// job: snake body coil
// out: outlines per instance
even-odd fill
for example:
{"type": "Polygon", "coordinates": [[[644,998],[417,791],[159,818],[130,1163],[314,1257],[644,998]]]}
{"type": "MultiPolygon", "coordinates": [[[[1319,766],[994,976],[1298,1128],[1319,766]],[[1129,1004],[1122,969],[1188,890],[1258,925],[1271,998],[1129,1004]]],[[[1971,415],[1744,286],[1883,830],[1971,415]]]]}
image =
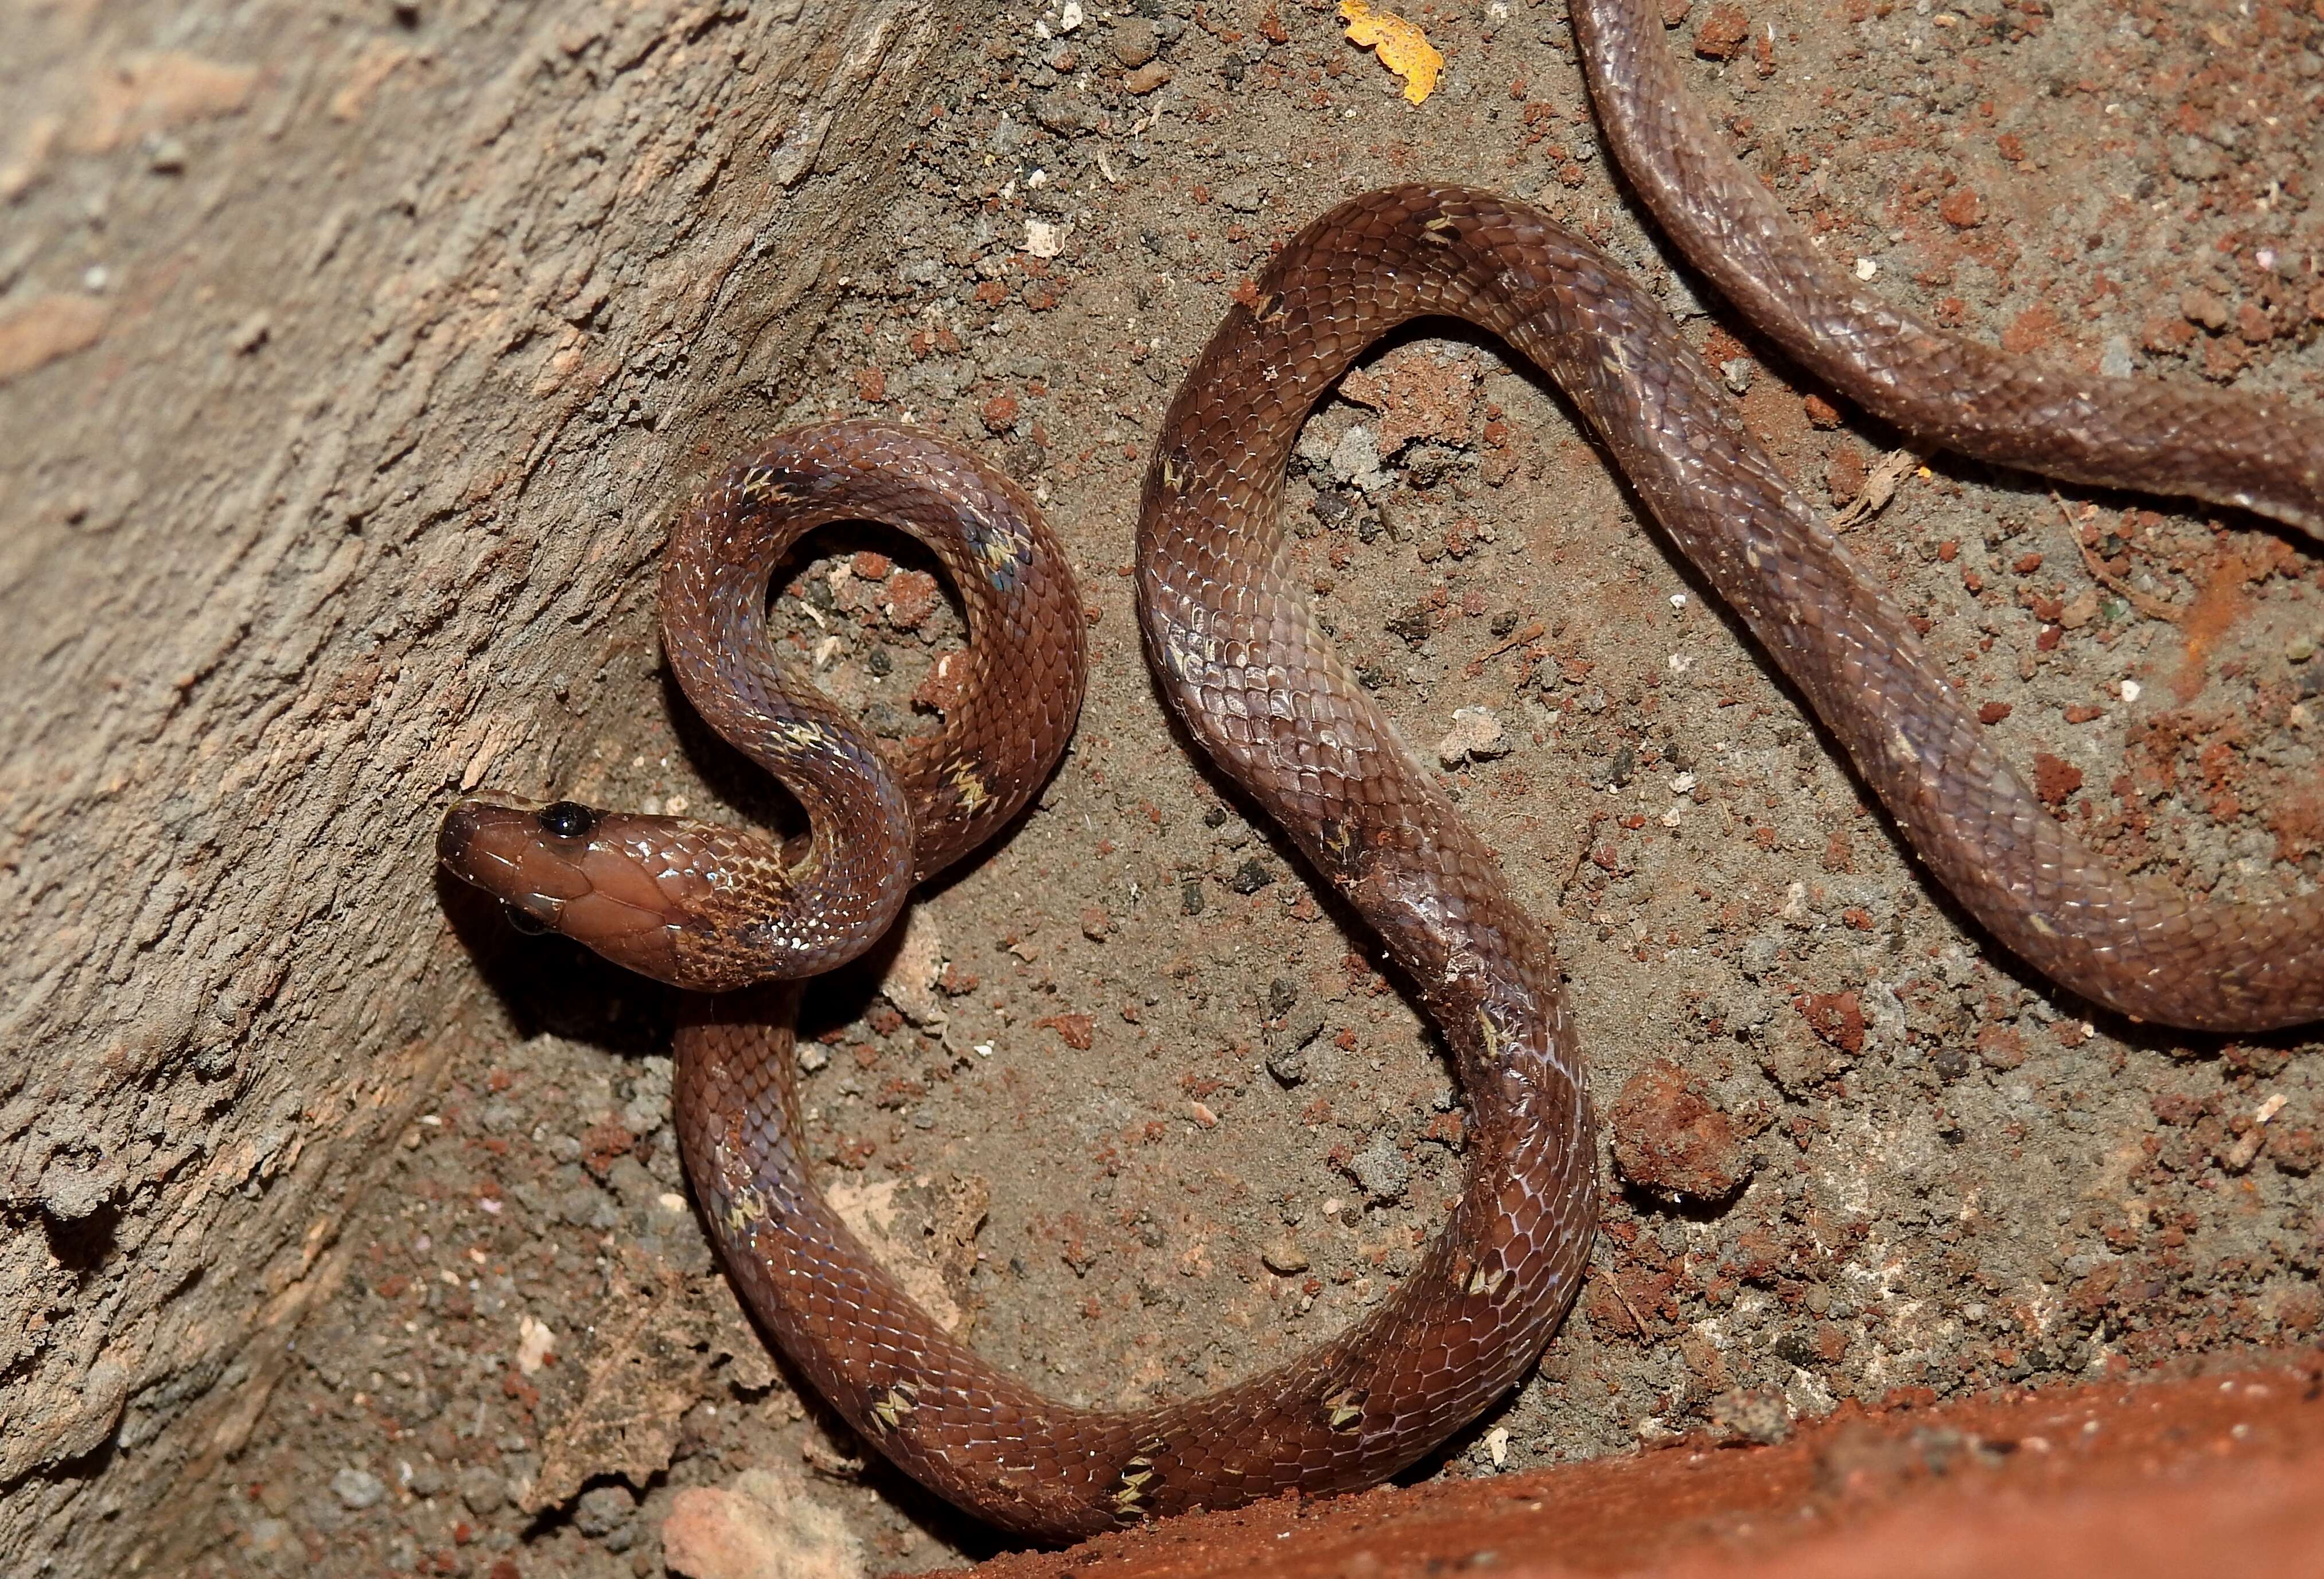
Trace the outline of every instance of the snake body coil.
{"type": "MultiPolygon", "coordinates": [[[[1023,807],[1061,754],[1082,693],[1081,612],[1060,554],[1017,490],[937,439],[872,423],[836,424],[780,436],[737,463],[683,518],[664,573],[664,638],[690,701],[800,797],[815,832],[802,849],[710,825],[472,800],[449,812],[438,849],[449,869],[627,965],[715,996],[689,996],[678,1042],[677,1125],[689,1176],[743,1299],[826,1400],[889,1457],[954,1501],[1025,1535],[1069,1538],[1163,1512],[1370,1484],[1423,1455],[1517,1381],[1562,1318],[1585,1267],[1598,1200],[1589,1103],[1551,941],[1510,898],[1494,857],[1323,641],[1292,582],[1277,520],[1286,461],[1306,412],[1368,344],[1415,317],[1457,317],[1497,335],[1550,374],[1595,430],[1652,513],[1816,708],[1934,873],[2003,944],[2070,989],[2129,1014],[2188,1027],[2248,1030],[2324,1016],[2324,898],[2218,907],[2107,872],[2008,770],[1900,614],[1747,432],[1720,381],[1647,296],[1590,245],[1526,206],[1458,187],[1403,186],[1346,202],[1294,237],[1216,333],[1167,414],[1145,485],[1137,556],[1139,605],[1148,659],[1187,730],[1377,930],[1443,1029],[1471,1105],[1465,1191],[1425,1257],[1388,1299],[1335,1339],[1273,1371],[1196,1400],[1115,1413],[1049,1401],[945,1336],[870,1258],[816,1193],[806,1168],[792,1085],[788,987],[730,990],[828,969],[878,937],[912,885],[959,858],[1023,807]],[[946,562],[969,612],[977,676],[939,737],[892,766],[845,718],[780,678],[763,625],[768,576],[801,531],[834,518],[884,519],[918,533],[946,562]]],[[[1575,11],[1612,141],[1661,215],[1672,183],[1709,188],[1729,219],[1680,210],[1674,230],[1727,223],[1773,283],[1728,289],[1806,329],[1769,331],[1820,371],[1834,338],[1875,365],[1833,377],[1873,409],[1976,452],[2070,475],[2247,504],[2310,530],[2324,515],[2324,423],[2227,397],[2039,374],[1880,308],[1829,275],[1698,125],[1667,111],[1676,81],[1633,0],[1580,0],[1575,11]],[[2020,436],[2063,421],[2071,442],[2020,436]]]]}

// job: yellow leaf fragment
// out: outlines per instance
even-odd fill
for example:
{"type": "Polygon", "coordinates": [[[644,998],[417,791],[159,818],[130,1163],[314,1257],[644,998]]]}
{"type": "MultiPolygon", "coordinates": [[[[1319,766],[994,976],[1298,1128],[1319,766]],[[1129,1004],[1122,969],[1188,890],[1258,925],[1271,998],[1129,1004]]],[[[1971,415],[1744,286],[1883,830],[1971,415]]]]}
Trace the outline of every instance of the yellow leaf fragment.
{"type": "Polygon", "coordinates": [[[1339,12],[1347,23],[1347,38],[1358,46],[1374,49],[1380,62],[1405,81],[1404,97],[1416,106],[1423,102],[1432,91],[1445,60],[1442,53],[1430,44],[1419,26],[1390,13],[1374,11],[1366,0],[1340,0],[1339,12]]]}

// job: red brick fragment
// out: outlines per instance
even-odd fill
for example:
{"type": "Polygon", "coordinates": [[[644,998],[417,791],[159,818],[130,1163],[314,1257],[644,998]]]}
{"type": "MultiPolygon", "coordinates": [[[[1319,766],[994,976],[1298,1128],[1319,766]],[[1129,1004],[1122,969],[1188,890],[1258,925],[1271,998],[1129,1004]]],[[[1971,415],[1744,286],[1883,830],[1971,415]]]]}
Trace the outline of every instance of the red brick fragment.
{"type": "Polygon", "coordinates": [[[1859,1001],[1852,990],[1841,993],[1806,995],[1795,1000],[1795,1005],[1817,1036],[1851,1055],[1862,1051],[1867,1025],[1859,1001]]]}
{"type": "Polygon", "coordinates": [[[964,652],[946,653],[936,665],[910,699],[913,705],[923,711],[941,714],[949,712],[957,707],[964,693],[971,667],[964,652]]]}
{"type": "Polygon", "coordinates": [[[2025,1061],[2026,1051],[2021,1033],[2012,1026],[2002,1024],[1987,1024],[1980,1028],[1976,1041],[1979,1054],[1990,1068],[2005,1071],[2015,1069],[2025,1061]]]}
{"type": "Polygon", "coordinates": [[[2046,803],[2055,807],[2062,804],[2066,799],[2081,788],[2084,779],[2081,770],[2053,754],[2040,751],[2034,757],[2035,789],[2038,796],[2046,803]]]}
{"type": "Polygon", "coordinates": [[[1043,1017],[1033,1022],[1034,1029],[1053,1029],[1069,1047],[1078,1051],[1087,1051],[1093,1045],[1094,1018],[1087,1014],[1070,1013],[1043,1017]]]}
{"type": "Polygon", "coordinates": [[[1733,1119],[1714,1106],[1704,1087],[1667,1060],[1656,1060],[1625,1084],[1609,1116],[1616,1170],[1631,1184],[1662,1197],[1716,1200],[1732,1194],[1753,1172],[1754,1160],[1743,1145],[1733,1119]]]}
{"type": "Polygon", "coordinates": [[[1964,187],[1954,189],[1939,204],[1939,216],[1947,224],[1957,229],[1971,228],[1981,223],[1985,214],[1982,199],[1973,189],[1964,187]]]}
{"type": "Polygon", "coordinates": [[[616,1121],[609,1118],[589,1127],[582,1135],[583,1150],[581,1162],[592,1175],[602,1180],[606,1178],[614,1161],[632,1151],[637,1139],[635,1134],[616,1121]]]}
{"type": "Polygon", "coordinates": [[[918,630],[934,612],[940,601],[940,587],[934,576],[924,572],[906,570],[895,573],[887,583],[888,596],[885,605],[890,623],[899,629],[918,630]]]}
{"type": "Polygon", "coordinates": [[[1736,5],[1721,4],[1714,6],[1695,35],[1692,50],[1702,58],[1722,60],[1730,60],[1741,51],[1750,34],[1750,23],[1745,12],[1736,5]]]}

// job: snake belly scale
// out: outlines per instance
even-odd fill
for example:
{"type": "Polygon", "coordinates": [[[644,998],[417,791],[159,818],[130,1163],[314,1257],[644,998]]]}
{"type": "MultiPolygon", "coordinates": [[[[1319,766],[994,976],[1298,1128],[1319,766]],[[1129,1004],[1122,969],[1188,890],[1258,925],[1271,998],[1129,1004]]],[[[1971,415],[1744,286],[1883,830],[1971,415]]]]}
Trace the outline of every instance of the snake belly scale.
{"type": "MultiPolygon", "coordinates": [[[[1022,493],[940,439],[875,423],[839,423],[779,436],[733,464],[683,517],[664,569],[664,641],[690,702],[798,796],[814,831],[796,848],[715,825],[484,798],[453,807],[438,843],[444,864],[533,923],[567,932],[620,962],[688,989],[678,1045],[677,1125],[689,1178],[742,1297],[812,1384],[880,1451],[945,1497],[1011,1530],[1052,1540],[1295,1489],[1314,1495],[1375,1483],[1425,1455],[1519,1380],[1564,1315],[1584,1269],[1596,1221],[1595,1145],[1582,1068],[1551,941],[1509,896],[1494,856],[1322,638],[1292,579],[1278,518],[1286,463],[1306,412],[1369,344],[1416,317],[1453,317],[1496,335],[1555,381],[1655,519],[1816,710],[1934,875],[1998,941],[2067,988],[2127,1014],[2191,1028],[2258,1029],[2324,1016],[2324,898],[2218,906],[2107,871],[1984,744],[1984,732],[1893,605],[1747,431],[1720,382],[1649,297],[1591,246],[1527,206],[1461,187],[1409,185],[1345,202],[1293,237],[1211,340],[1166,416],[1143,490],[1135,574],[1145,650],[1168,703],[1200,745],[1375,929],[1446,1036],[1470,1106],[1465,1189],[1422,1262],[1388,1299],[1334,1339],[1269,1372],[1197,1400],[1114,1412],[1054,1402],[950,1338],[872,1260],[815,1189],[799,1133],[788,1024],[796,982],[870,947],[915,885],[970,851],[1026,806],[1062,755],[1084,685],[1080,606],[1061,554],[1022,493]],[[883,519],[922,537],[949,568],[970,617],[974,681],[938,736],[896,761],[780,669],[763,625],[769,575],[803,531],[833,519],[883,519]]],[[[2080,393],[2067,475],[2249,503],[2302,528],[2318,520],[2324,427],[2311,415],[2196,391],[2185,411],[2142,388],[2143,418],[2110,440],[2080,393]],[[2200,439],[2201,464],[2155,475],[2153,424],[2200,439]]],[[[1949,377],[1945,347],[1874,328],[1908,398],[1949,377]]],[[[2054,389],[1971,371],[2001,429],[2038,421],[2054,389]]],[[[1601,34],[1634,7],[1584,0],[1601,34]]],[[[1819,316],[1815,280],[1784,286],[1819,316]]]]}

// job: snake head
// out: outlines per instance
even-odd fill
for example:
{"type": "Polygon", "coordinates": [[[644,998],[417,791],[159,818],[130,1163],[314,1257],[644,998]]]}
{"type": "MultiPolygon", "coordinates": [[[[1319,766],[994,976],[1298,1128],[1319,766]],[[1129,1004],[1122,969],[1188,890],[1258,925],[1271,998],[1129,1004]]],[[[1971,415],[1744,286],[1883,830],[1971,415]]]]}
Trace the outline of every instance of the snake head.
{"type": "Polygon", "coordinates": [[[671,985],[700,990],[721,990],[746,984],[735,978],[724,950],[714,947],[701,913],[726,878],[733,853],[720,829],[669,817],[602,812],[565,800],[540,806],[497,797],[475,797],[458,802],[446,812],[437,844],[439,863],[452,875],[497,898],[513,925],[530,932],[553,931],[579,941],[615,963],[671,985]]]}

